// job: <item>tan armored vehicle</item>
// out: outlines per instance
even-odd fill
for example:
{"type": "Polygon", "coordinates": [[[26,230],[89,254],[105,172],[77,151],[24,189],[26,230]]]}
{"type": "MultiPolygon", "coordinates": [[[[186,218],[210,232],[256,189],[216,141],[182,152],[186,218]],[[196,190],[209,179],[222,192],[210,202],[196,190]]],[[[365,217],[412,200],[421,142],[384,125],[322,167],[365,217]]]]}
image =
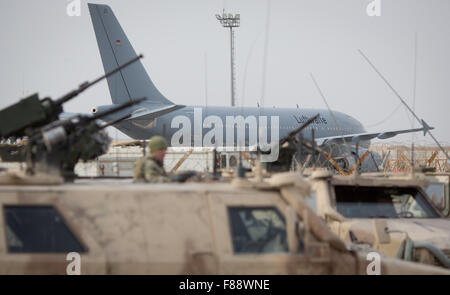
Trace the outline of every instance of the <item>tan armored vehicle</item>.
{"type": "Polygon", "coordinates": [[[315,211],[341,239],[368,248],[374,249],[388,256],[392,257],[450,268],[450,220],[446,219],[432,203],[422,188],[429,184],[419,178],[383,177],[371,175],[345,177],[336,175],[332,176],[325,171],[315,171],[310,177],[312,184],[312,196],[309,200],[310,205],[315,211]]]}
{"type": "Polygon", "coordinates": [[[30,181],[12,173],[0,177],[0,226],[0,274],[68,274],[79,253],[79,273],[84,274],[366,274],[370,273],[393,274],[450,274],[447,269],[383,257],[374,260],[374,255],[348,246],[307,206],[302,197],[310,194],[310,183],[299,176],[279,175],[264,183],[250,182],[246,180],[237,181],[233,184],[219,183],[160,184],[156,185],[133,184],[126,180],[79,180],[72,184],[23,185],[30,181]]]}

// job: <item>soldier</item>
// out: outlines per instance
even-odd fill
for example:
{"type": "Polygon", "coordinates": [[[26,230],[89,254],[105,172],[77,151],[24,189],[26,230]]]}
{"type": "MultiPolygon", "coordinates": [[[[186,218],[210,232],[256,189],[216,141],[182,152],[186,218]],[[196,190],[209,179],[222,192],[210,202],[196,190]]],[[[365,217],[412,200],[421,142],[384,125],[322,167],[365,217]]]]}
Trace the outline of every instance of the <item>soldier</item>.
{"type": "Polygon", "coordinates": [[[163,137],[159,136],[154,136],[149,140],[148,146],[151,154],[147,156],[140,159],[135,162],[134,171],[134,178],[135,182],[149,182],[153,183],[164,182],[170,182],[171,180],[165,171],[163,166],[163,162],[166,152],[168,145],[167,141],[163,137]]]}

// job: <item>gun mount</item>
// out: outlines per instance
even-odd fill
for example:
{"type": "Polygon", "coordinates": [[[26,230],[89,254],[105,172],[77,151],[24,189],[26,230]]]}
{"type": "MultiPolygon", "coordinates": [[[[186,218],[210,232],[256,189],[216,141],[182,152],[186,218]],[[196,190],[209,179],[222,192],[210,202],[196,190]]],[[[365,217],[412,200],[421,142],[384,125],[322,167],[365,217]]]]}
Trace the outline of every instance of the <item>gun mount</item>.
{"type": "Polygon", "coordinates": [[[92,116],[88,115],[80,115],[64,120],[59,120],[43,127],[35,129],[28,139],[24,149],[24,156],[26,160],[27,174],[33,174],[37,171],[52,174],[58,174],[62,176],[67,180],[71,180],[75,177],[74,168],[79,159],[85,161],[91,160],[107,152],[111,139],[103,129],[125,119],[129,118],[132,114],[128,114],[105,124],[98,123],[98,120],[127,108],[144,100],[146,98],[141,98],[117,106],[107,111],[92,116]]]}

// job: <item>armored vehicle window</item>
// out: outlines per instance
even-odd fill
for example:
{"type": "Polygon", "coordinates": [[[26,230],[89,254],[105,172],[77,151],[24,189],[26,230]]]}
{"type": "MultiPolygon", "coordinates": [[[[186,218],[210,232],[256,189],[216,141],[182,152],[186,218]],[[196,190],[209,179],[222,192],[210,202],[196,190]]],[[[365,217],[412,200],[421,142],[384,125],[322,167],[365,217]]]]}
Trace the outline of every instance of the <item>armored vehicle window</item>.
{"type": "Polygon", "coordinates": [[[51,206],[4,206],[4,210],[6,229],[6,237],[8,252],[15,253],[50,253],[85,252],[84,248],[71,232],[64,222],[59,213],[51,206]]]}
{"type": "Polygon", "coordinates": [[[444,183],[436,182],[430,182],[429,186],[426,188],[426,192],[433,202],[438,205],[442,208],[445,208],[445,185],[444,183]]]}
{"type": "Polygon", "coordinates": [[[421,193],[416,188],[383,187],[370,187],[336,186],[335,191],[336,195],[337,211],[344,216],[350,218],[438,218],[439,216],[436,211],[432,208],[421,193]]]}
{"type": "Polygon", "coordinates": [[[261,253],[288,252],[288,248],[286,234],[286,227],[284,218],[276,208],[259,208],[237,207],[230,207],[228,209],[234,253],[240,254],[247,253],[261,253]]]}

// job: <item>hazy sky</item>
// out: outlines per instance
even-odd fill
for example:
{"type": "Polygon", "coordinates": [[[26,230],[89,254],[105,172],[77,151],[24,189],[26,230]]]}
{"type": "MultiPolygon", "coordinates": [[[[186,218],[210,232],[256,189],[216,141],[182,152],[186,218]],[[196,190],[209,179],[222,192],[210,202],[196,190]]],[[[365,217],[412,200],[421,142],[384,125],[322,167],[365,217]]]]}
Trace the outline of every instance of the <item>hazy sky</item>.
{"type": "MultiPolygon", "coordinates": [[[[345,112],[362,122],[369,131],[392,130],[411,127],[411,122],[403,106],[389,117],[399,104],[399,100],[356,51],[362,49],[401,95],[412,105],[414,89],[414,38],[416,31],[418,38],[416,100],[416,112],[436,129],[433,134],[444,143],[450,144],[450,0],[381,0],[381,16],[368,17],[366,10],[369,0],[271,0],[267,60],[266,83],[262,84],[267,1],[263,0],[117,0],[90,1],[110,5],[137,52],[144,54],[143,63],[155,85],[168,98],[176,103],[201,105],[206,103],[205,84],[205,60],[207,71],[207,105],[228,105],[230,100],[229,32],[221,26],[214,16],[225,8],[227,12],[241,13],[241,26],[236,32],[237,105],[256,106],[265,87],[265,106],[285,107],[326,108],[308,73],[314,74],[332,109],[345,112]]],[[[87,6],[88,1],[81,0],[81,16],[67,16],[66,8],[70,0],[11,1],[1,0],[0,5],[0,63],[1,107],[7,106],[25,95],[37,92],[42,96],[58,97],[86,80],[91,80],[104,73],[87,6]]],[[[106,80],[65,105],[66,112],[88,112],[92,106],[111,104],[106,80]]],[[[412,136],[406,135],[390,140],[409,142],[412,136]]],[[[427,136],[417,135],[418,142],[431,141],[427,136]]]]}

